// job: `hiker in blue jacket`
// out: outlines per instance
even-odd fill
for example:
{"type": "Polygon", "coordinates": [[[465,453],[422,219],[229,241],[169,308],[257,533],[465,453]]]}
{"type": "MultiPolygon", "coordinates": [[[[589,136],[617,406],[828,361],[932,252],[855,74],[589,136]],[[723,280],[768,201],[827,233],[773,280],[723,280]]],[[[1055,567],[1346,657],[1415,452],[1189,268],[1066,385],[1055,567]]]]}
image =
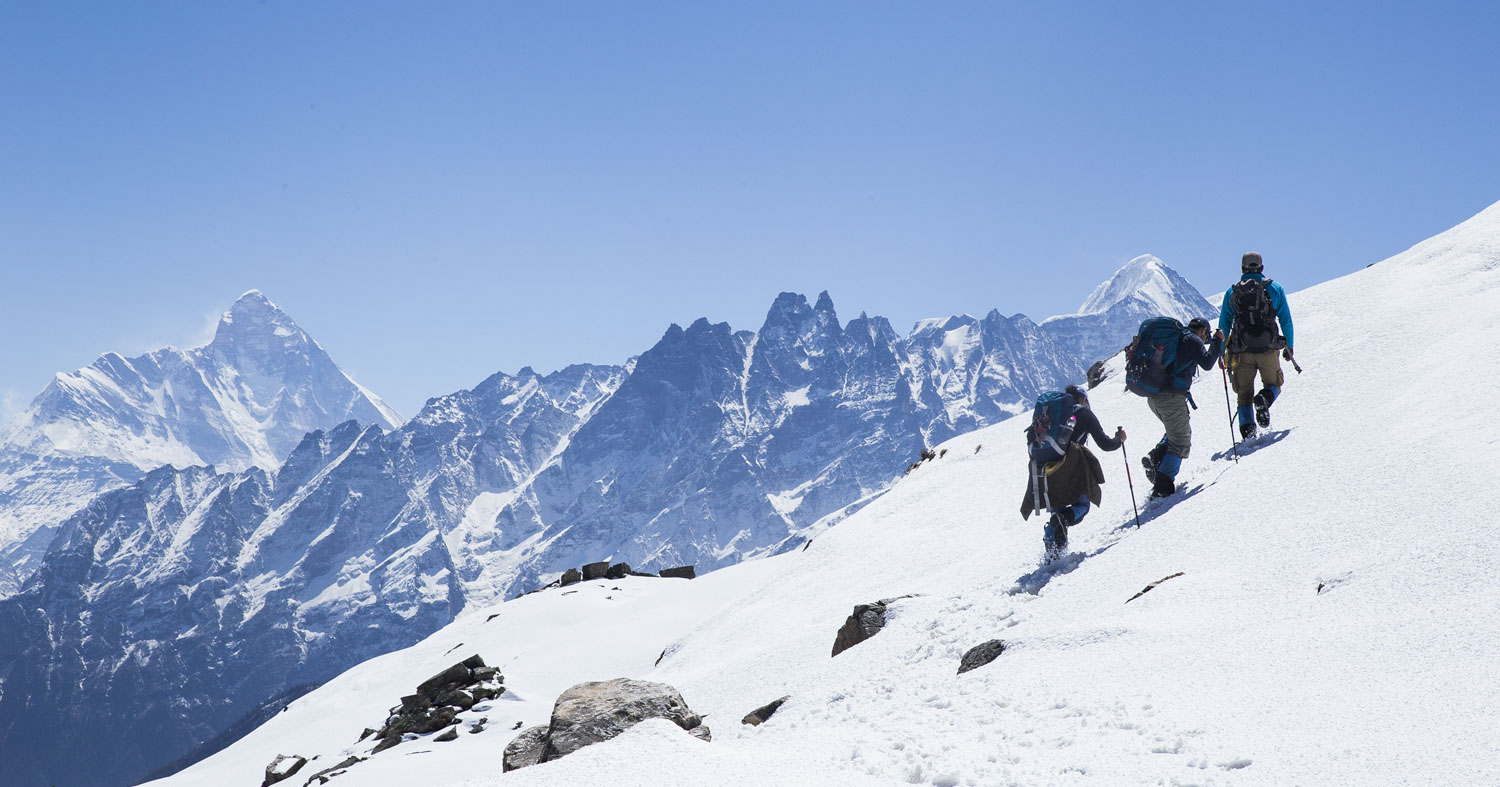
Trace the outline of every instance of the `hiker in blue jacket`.
{"type": "Polygon", "coordinates": [[[1228,336],[1227,357],[1230,383],[1237,395],[1239,429],[1243,439],[1253,437],[1258,429],[1270,427],[1270,407],[1279,395],[1285,379],[1276,351],[1287,360],[1293,360],[1293,322],[1283,287],[1263,275],[1263,259],[1259,253],[1251,252],[1242,255],[1242,279],[1226,290],[1219,317],[1219,329],[1228,336]],[[1258,372],[1263,389],[1255,393],[1254,384],[1258,372]]]}
{"type": "MultiPolygon", "coordinates": [[[[1087,393],[1076,385],[1068,385],[1064,392],[1072,399],[1072,429],[1062,446],[1043,435],[1035,435],[1029,430],[1029,455],[1038,468],[1063,459],[1072,445],[1084,450],[1090,437],[1105,451],[1119,450],[1126,438],[1123,428],[1118,428],[1113,436],[1106,434],[1096,416],[1090,409],[1087,393]]],[[[1067,528],[1081,521],[1090,509],[1091,501],[1087,491],[1082,491],[1076,498],[1066,497],[1073,502],[1059,505],[1048,499],[1050,517],[1044,529],[1044,546],[1050,558],[1057,556],[1067,545],[1067,528]]],[[[1098,469],[1096,461],[1085,474],[1090,474],[1098,469]]],[[[1102,484],[1102,472],[1097,480],[1102,484]]]]}
{"type": "MultiPolygon", "coordinates": [[[[1188,457],[1191,444],[1189,405],[1192,374],[1190,370],[1176,387],[1146,397],[1148,406],[1165,427],[1164,437],[1142,460],[1154,488],[1149,498],[1155,499],[1168,496],[1175,492],[1177,475],[1183,459],[1188,457]]],[[[1210,341],[1208,322],[1201,318],[1193,318],[1181,335],[1176,352],[1176,360],[1180,368],[1191,370],[1194,365],[1204,370],[1209,370],[1220,357],[1224,338],[1220,331],[1215,331],[1210,341]]]]}

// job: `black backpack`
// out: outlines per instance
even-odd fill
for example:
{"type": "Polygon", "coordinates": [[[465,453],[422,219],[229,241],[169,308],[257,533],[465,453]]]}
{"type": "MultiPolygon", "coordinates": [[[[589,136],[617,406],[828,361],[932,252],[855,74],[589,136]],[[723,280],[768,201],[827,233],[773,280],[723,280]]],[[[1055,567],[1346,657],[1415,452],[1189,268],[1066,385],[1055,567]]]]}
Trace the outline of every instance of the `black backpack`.
{"type": "Polygon", "coordinates": [[[1255,353],[1278,349],[1286,345],[1281,340],[1277,327],[1276,313],[1267,288],[1273,280],[1265,279],[1245,279],[1231,286],[1230,307],[1233,318],[1231,337],[1232,351],[1255,353]]]}

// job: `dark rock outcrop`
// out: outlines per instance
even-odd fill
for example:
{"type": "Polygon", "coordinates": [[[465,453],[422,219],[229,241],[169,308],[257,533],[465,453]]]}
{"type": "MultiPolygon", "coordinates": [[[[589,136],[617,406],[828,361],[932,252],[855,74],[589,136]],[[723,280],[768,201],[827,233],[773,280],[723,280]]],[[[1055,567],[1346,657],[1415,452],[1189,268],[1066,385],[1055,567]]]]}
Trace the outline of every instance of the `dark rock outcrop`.
{"type": "Polygon", "coordinates": [[[996,639],[988,641],[972,648],[963,655],[957,674],[962,674],[966,672],[988,664],[992,662],[1003,653],[1005,646],[1001,640],[996,639]]]}
{"type": "Polygon", "coordinates": [[[1091,390],[1101,384],[1107,376],[1105,366],[1105,361],[1101,360],[1094,363],[1087,371],[1087,386],[1091,390]]]}
{"type": "Polygon", "coordinates": [[[661,570],[659,576],[663,578],[675,578],[694,579],[696,576],[695,566],[681,566],[661,570]]]}
{"type": "Polygon", "coordinates": [[[748,725],[757,726],[763,723],[771,717],[790,697],[784,696],[776,700],[749,713],[742,719],[742,723],[748,725]]]}
{"type": "Polygon", "coordinates": [[[268,787],[284,780],[295,774],[308,762],[306,758],[295,755],[278,755],[273,761],[266,766],[264,778],[261,787],[268,787]]]}
{"type": "Polygon", "coordinates": [[[601,561],[582,566],[582,577],[584,581],[589,581],[601,578],[605,578],[609,570],[610,566],[609,561],[601,561]]]}
{"type": "Polygon", "coordinates": [[[878,633],[885,626],[885,616],[888,605],[894,602],[912,596],[902,596],[895,598],[884,599],[873,603],[857,605],[836,636],[831,655],[836,656],[845,650],[868,639],[878,633]]]}
{"type": "Polygon", "coordinates": [[[704,742],[711,740],[711,734],[699,715],[692,711],[675,688],[665,684],[622,678],[608,681],[581,683],[565,691],[556,701],[549,726],[528,728],[506,747],[503,767],[506,771],[559,758],[592,744],[611,739],[643,720],[663,717],[704,742]]]}
{"type": "Polygon", "coordinates": [[[631,574],[631,568],[629,564],[623,562],[609,566],[605,576],[606,579],[615,580],[621,579],[631,574]]]}
{"type": "Polygon", "coordinates": [[[560,586],[568,586],[582,581],[582,575],[576,568],[569,568],[563,574],[559,581],[560,586]]]}

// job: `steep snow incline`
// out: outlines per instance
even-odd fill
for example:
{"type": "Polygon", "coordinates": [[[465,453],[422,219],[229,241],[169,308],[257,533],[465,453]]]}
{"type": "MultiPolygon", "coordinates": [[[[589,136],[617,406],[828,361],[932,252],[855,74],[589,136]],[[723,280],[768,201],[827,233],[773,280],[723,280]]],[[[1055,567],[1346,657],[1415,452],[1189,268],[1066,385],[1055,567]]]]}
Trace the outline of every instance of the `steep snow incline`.
{"type": "Polygon", "coordinates": [[[176,785],[253,782],[276,754],[320,755],[319,769],[371,748],[353,739],[422,679],[474,651],[502,666],[516,697],[487,707],[491,728],[451,743],[412,741],[355,766],[339,780],[344,786],[425,783],[505,786],[584,783],[607,769],[612,784],[1280,784],[1495,783],[1500,780],[1500,717],[1489,694],[1500,637],[1500,550],[1493,546],[1487,491],[1500,473],[1500,423],[1480,417],[1456,426],[1435,398],[1500,387],[1500,370],[1474,353],[1474,339],[1500,331],[1500,205],[1451,231],[1354,275],[1291,295],[1305,375],[1290,374],[1270,435],[1233,458],[1218,372],[1199,377],[1193,453],[1184,465],[1185,492],[1134,520],[1122,462],[1134,463],[1161,433],[1142,400],[1120,390],[1118,357],[1092,401],[1103,422],[1129,430],[1129,455],[1098,453],[1108,476],[1103,504],[1073,530],[1072,555],[1039,572],[1041,522],[1018,518],[1025,463],[1018,427],[1004,423],[948,441],[946,456],[923,465],[885,495],[799,551],[727,569],[693,582],[642,581],[543,593],[459,621],[418,646],[362,665],[306,697],[234,747],[165,782],[176,785]],[[558,689],[572,683],[623,675],[672,683],[714,729],[711,744],[655,723],[558,761],[501,776],[498,757],[512,724],[542,722],[558,689]],[[830,659],[834,634],[855,603],[921,593],[893,604],[883,633],[830,659]],[[955,676],[963,651],[995,637],[1008,643],[997,663],[955,676]],[[792,697],[771,721],[755,729],[738,724],[746,712],[784,694],[792,697]]]}

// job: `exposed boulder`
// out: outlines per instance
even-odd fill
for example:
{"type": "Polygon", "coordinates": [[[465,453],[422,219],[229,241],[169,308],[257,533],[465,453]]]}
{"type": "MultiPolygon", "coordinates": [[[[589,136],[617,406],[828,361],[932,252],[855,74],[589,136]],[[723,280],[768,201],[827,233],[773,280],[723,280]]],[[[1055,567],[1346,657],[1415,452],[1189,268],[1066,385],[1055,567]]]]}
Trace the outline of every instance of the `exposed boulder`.
{"type": "Polygon", "coordinates": [[[279,755],[266,766],[264,779],[260,787],[265,787],[283,781],[296,773],[309,761],[305,758],[297,755],[279,755]]]}
{"type": "Polygon", "coordinates": [[[611,681],[581,683],[565,691],[555,703],[549,726],[529,728],[516,737],[505,749],[503,769],[507,771],[559,758],[592,744],[611,739],[643,720],[654,718],[667,719],[699,739],[709,742],[711,734],[699,715],[693,712],[676,689],[666,684],[620,678],[611,681]]]}
{"type": "Polygon", "coordinates": [[[523,731],[504,748],[502,772],[507,772],[540,763],[546,751],[548,726],[534,726],[523,731]]]}
{"type": "Polygon", "coordinates": [[[868,639],[878,633],[885,626],[885,617],[888,605],[894,602],[912,596],[902,596],[896,598],[884,599],[873,603],[857,605],[836,636],[831,655],[836,656],[845,650],[868,639]]]}
{"type": "Polygon", "coordinates": [[[1091,390],[1103,382],[1107,377],[1105,366],[1105,361],[1101,360],[1094,363],[1087,371],[1087,387],[1091,390]]]}
{"type": "Polygon", "coordinates": [[[1003,641],[997,639],[988,641],[972,648],[963,655],[957,674],[961,674],[993,662],[998,656],[1002,654],[1005,648],[1003,641]]]}
{"type": "Polygon", "coordinates": [[[606,579],[615,580],[621,579],[631,574],[631,568],[629,564],[623,562],[609,566],[605,576],[606,579]]]}
{"type": "Polygon", "coordinates": [[[678,567],[664,569],[660,572],[659,576],[663,578],[675,578],[694,579],[696,576],[695,566],[682,566],[678,567]]]}
{"type": "Polygon", "coordinates": [[[604,561],[587,564],[582,567],[582,577],[584,581],[590,581],[596,579],[605,578],[609,570],[610,566],[609,561],[604,561]]]}
{"type": "Polygon", "coordinates": [[[582,581],[582,575],[577,569],[569,568],[563,574],[559,581],[561,586],[567,586],[582,581]]]}
{"type": "Polygon", "coordinates": [[[748,725],[757,726],[763,723],[771,717],[790,697],[784,696],[776,700],[749,713],[742,719],[742,723],[748,725]]]}
{"type": "Polygon", "coordinates": [[[450,742],[456,740],[458,736],[458,727],[450,727],[448,730],[432,738],[436,742],[450,742]]]}

